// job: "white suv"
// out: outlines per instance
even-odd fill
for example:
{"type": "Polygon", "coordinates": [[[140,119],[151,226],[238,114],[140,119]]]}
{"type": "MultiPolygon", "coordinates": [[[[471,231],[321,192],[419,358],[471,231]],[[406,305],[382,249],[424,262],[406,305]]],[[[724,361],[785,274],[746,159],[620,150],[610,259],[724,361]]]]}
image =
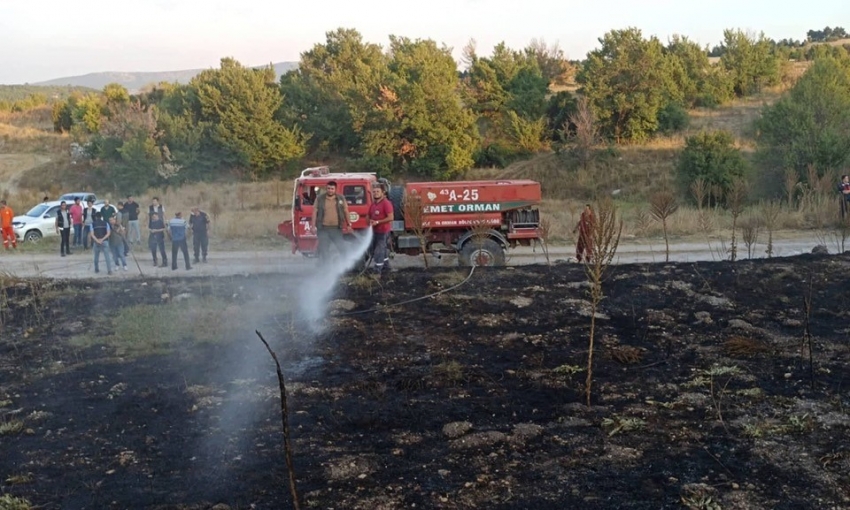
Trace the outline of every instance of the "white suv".
{"type": "MultiPolygon", "coordinates": [[[[57,235],[55,228],[56,215],[60,208],[61,201],[48,201],[40,204],[34,207],[24,214],[13,218],[13,228],[15,235],[18,240],[33,242],[38,241],[45,237],[52,237],[57,235]]],[[[99,210],[102,204],[93,206],[95,210],[99,210]]],[[[73,203],[65,203],[70,207],[73,203]]]]}

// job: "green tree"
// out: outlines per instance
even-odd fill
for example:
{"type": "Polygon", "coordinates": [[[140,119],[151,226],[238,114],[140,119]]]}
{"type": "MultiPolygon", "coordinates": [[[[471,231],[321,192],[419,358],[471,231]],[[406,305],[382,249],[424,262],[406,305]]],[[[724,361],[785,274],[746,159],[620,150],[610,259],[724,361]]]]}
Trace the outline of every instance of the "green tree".
{"type": "Polygon", "coordinates": [[[671,64],[673,81],[681,92],[684,107],[705,106],[713,107],[727,102],[734,98],[732,76],[721,66],[715,66],[710,63],[707,50],[702,48],[696,43],[683,36],[675,35],[670,39],[666,48],[666,53],[674,60],[671,64]]]}
{"type": "Polygon", "coordinates": [[[765,37],[763,33],[756,38],[750,36],[740,30],[728,30],[724,30],[723,54],[721,58],[721,65],[731,74],[735,93],[740,97],[747,96],[760,91],[763,87],[777,85],[780,79],[780,60],[773,51],[771,41],[765,37]]]}
{"type": "Polygon", "coordinates": [[[809,46],[805,51],[803,57],[805,60],[812,61],[824,58],[833,58],[842,61],[846,61],[850,60],[850,55],[845,47],[839,46],[835,46],[824,44],[815,44],[809,46]]]}
{"type": "Polygon", "coordinates": [[[302,131],[311,135],[309,143],[312,151],[321,150],[352,157],[357,156],[363,141],[361,131],[367,115],[379,94],[380,86],[386,83],[388,76],[388,59],[379,45],[364,42],[357,30],[341,28],[326,34],[326,43],[317,45],[301,55],[298,68],[281,77],[280,88],[285,100],[277,115],[284,124],[298,126],[302,131]]]}
{"type": "Polygon", "coordinates": [[[65,133],[70,132],[74,120],[73,116],[76,103],[76,97],[72,96],[65,100],[54,103],[52,110],[52,116],[54,131],[58,133],[65,133]]]}
{"type": "Polygon", "coordinates": [[[75,102],[72,114],[72,126],[80,126],[81,134],[93,134],[98,132],[104,115],[104,101],[101,95],[91,93],[78,98],[75,102]]]}
{"type": "Polygon", "coordinates": [[[813,165],[821,175],[826,171],[843,169],[850,165],[850,65],[848,61],[826,57],[815,61],[812,66],[797,82],[789,93],[772,105],[765,107],[757,123],[758,133],[759,159],[767,168],[778,169],[794,168],[804,178],[808,166],[813,165]]]}
{"type": "MultiPolygon", "coordinates": [[[[527,153],[529,144],[527,139],[522,143],[518,143],[517,128],[527,133],[537,131],[537,126],[546,125],[547,97],[551,75],[565,65],[560,52],[556,47],[546,48],[545,44],[534,42],[524,51],[514,51],[502,43],[495,46],[490,57],[479,57],[475,52],[474,41],[464,49],[464,60],[469,66],[464,75],[462,94],[464,101],[479,116],[478,125],[484,139],[485,153],[509,153],[527,153]]],[[[540,146],[551,134],[544,129],[539,140],[534,145],[540,146]]]]}
{"type": "Polygon", "coordinates": [[[560,91],[550,97],[547,105],[546,114],[549,129],[552,134],[550,138],[554,141],[563,142],[575,131],[575,126],[570,123],[570,118],[577,112],[577,102],[575,97],[570,91],[560,91]]]}
{"type": "Polygon", "coordinates": [[[190,85],[194,90],[199,108],[198,120],[212,124],[210,135],[213,141],[232,155],[237,165],[262,173],[281,168],[287,161],[304,156],[305,140],[298,128],[288,129],[274,118],[282,103],[281,91],[276,84],[274,70],[270,67],[259,69],[246,68],[232,58],[223,58],[220,69],[205,70],[191,80],[190,85]]]}
{"type": "Polygon", "coordinates": [[[163,149],[157,141],[158,132],[153,107],[145,107],[138,101],[124,103],[112,104],[109,113],[104,119],[97,134],[92,139],[95,156],[99,159],[98,176],[101,182],[110,184],[115,191],[138,193],[150,186],[158,183],[162,165],[169,162],[163,160],[163,149]]]}
{"type": "Polygon", "coordinates": [[[117,83],[111,83],[104,86],[103,93],[106,99],[108,105],[125,103],[129,103],[130,99],[130,95],[128,91],[124,86],[117,83]]]}
{"type": "Polygon", "coordinates": [[[674,61],[665,55],[663,46],[656,38],[644,39],[639,28],[610,31],[599,39],[602,47],[589,53],[578,79],[604,135],[612,137],[617,141],[643,141],[658,130],[658,113],[668,102],[682,102],[682,93],[673,79],[673,69],[674,61]]]}
{"type": "Polygon", "coordinates": [[[678,173],[681,185],[686,190],[698,177],[708,184],[720,187],[725,195],[735,178],[742,177],[746,170],[747,164],[740,150],[735,146],[733,137],[728,131],[703,131],[686,139],[686,145],[680,157],[678,165],[678,173]]]}
{"type": "Polygon", "coordinates": [[[681,92],[684,104],[689,107],[696,104],[701,93],[703,81],[710,67],[707,52],[696,43],[683,36],[673,35],[664,51],[674,59],[671,64],[672,78],[681,92]]]}
{"type": "Polygon", "coordinates": [[[423,175],[440,179],[448,179],[471,167],[478,140],[474,113],[458,101],[459,79],[450,48],[440,47],[432,40],[413,40],[403,37],[391,36],[388,84],[380,89],[380,93],[368,116],[362,131],[364,140],[363,155],[369,158],[377,158],[391,163],[393,169],[406,169],[423,175]]]}

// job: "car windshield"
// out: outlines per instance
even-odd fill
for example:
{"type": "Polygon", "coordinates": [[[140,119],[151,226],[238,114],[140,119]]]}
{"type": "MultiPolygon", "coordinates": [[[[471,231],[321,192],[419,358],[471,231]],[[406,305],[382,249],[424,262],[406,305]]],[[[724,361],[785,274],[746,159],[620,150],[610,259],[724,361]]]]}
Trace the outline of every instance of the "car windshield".
{"type": "Polygon", "coordinates": [[[82,195],[70,194],[64,194],[66,195],[62,195],[59,199],[61,201],[72,202],[76,199],[75,198],[79,197],[82,199],[82,195]]]}
{"type": "Polygon", "coordinates": [[[48,210],[50,206],[43,204],[39,204],[26,213],[26,216],[36,218],[40,217],[45,214],[48,210]]]}

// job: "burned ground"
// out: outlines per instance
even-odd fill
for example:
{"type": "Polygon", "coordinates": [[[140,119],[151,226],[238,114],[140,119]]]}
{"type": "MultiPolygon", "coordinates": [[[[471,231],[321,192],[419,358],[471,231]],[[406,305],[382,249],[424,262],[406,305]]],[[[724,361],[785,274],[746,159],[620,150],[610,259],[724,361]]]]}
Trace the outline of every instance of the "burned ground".
{"type": "Polygon", "coordinates": [[[590,311],[583,269],[576,265],[474,271],[448,270],[403,270],[382,283],[363,276],[347,278],[337,289],[326,333],[312,340],[291,311],[305,282],[282,276],[136,281],[132,285],[104,282],[7,280],[0,296],[0,489],[39,508],[290,508],[282,449],[277,385],[273,364],[253,331],[259,328],[281,357],[288,384],[296,473],[304,508],[423,508],[554,509],[571,508],[850,508],[850,410],[848,362],[850,327],[850,258],[806,256],[755,262],[612,266],[598,317],[592,407],[583,402],[590,311]],[[803,343],[807,326],[813,340],[812,366],[803,343]],[[426,296],[397,308],[383,306],[426,296]]]}

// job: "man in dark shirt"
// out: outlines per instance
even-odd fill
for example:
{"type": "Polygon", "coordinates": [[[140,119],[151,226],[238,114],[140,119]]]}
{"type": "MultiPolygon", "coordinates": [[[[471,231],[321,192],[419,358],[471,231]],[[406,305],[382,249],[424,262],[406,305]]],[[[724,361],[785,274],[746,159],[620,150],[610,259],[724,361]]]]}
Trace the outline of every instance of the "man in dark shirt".
{"type": "Polygon", "coordinates": [[[149,228],[150,226],[150,222],[153,214],[156,213],[161,220],[165,221],[165,210],[164,206],[159,203],[159,198],[155,196],[152,198],[152,202],[149,208],[148,215],[149,213],[149,228]]]}
{"type": "Polygon", "coordinates": [[[57,213],[55,224],[56,231],[60,234],[60,255],[63,257],[71,254],[69,241],[70,237],[70,231],[72,223],[70,214],[67,208],[67,203],[63,200],[60,204],[60,209],[57,213]]]}
{"type": "Polygon", "coordinates": [[[139,205],[134,201],[133,197],[128,195],[127,200],[124,204],[124,213],[127,218],[127,240],[134,245],[140,243],[141,235],[140,236],[139,217],[139,205]]]}
{"type": "Polygon", "coordinates": [[[108,199],[105,199],[103,205],[100,210],[101,215],[103,220],[108,223],[111,218],[116,215],[117,211],[114,206],[111,205],[108,199]]]}
{"type": "Polygon", "coordinates": [[[149,227],[149,239],[148,243],[153,257],[153,264],[155,268],[157,265],[157,250],[161,254],[162,260],[162,265],[159,267],[167,267],[168,260],[165,249],[165,235],[166,227],[164,222],[157,213],[151,215],[149,227]]]}
{"type": "Polygon", "coordinates": [[[108,274],[112,275],[112,262],[109,244],[109,239],[111,232],[109,224],[104,220],[99,212],[94,212],[93,217],[90,234],[94,258],[94,269],[95,273],[99,273],[99,259],[102,252],[107,264],[108,274]]]}
{"type": "Polygon", "coordinates": [[[207,262],[208,246],[208,226],[210,222],[208,215],[197,207],[191,208],[191,215],[189,220],[189,224],[193,238],[194,260],[195,264],[199,262],[199,255],[202,255],[204,264],[207,262]]]}

